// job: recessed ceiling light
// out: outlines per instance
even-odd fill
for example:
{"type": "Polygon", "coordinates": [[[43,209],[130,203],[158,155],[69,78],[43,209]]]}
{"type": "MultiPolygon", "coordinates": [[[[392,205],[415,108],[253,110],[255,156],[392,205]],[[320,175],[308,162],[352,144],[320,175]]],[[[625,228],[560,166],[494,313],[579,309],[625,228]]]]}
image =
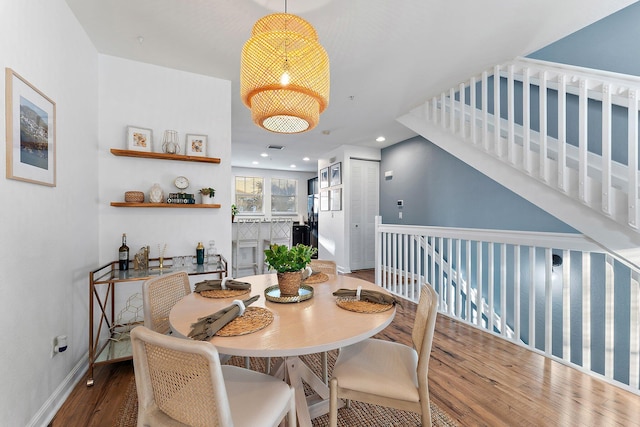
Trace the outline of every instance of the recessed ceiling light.
{"type": "Polygon", "coordinates": [[[257,161],[253,161],[252,163],[253,165],[257,165],[260,163],[257,161]]]}
{"type": "Polygon", "coordinates": [[[383,142],[387,139],[383,136],[380,136],[376,138],[376,141],[379,142],[383,142]]]}
{"type": "Polygon", "coordinates": [[[311,159],[309,157],[305,157],[301,160],[305,161],[309,161],[311,159]]]}
{"type": "Polygon", "coordinates": [[[291,164],[290,167],[292,168],[296,168],[296,165],[295,164],[291,164]]]}
{"type": "Polygon", "coordinates": [[[261,153],[260,156],[263,157],[268,157],[268,154],[266,153],[261,153]]]}

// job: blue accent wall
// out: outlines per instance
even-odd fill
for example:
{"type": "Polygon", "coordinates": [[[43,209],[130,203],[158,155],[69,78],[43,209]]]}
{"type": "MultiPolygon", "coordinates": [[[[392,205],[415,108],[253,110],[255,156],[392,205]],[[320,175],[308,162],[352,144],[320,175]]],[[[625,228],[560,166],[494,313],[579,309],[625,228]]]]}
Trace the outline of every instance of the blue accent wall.
{"type": "Polygon", "coordinates": [[[640,76],[640,57],[638,47],[640,39],[640,2],[637,2],[615,13],[556,42],[528,55],[530,58],[632,75],[640,76]]]}
{"type": "Polygon", "coordinates": [[[574,229],[456,158],[422,137],[415,137],[382,150],[381,171],[393,171],[393,178],[387,179],[381,172],[380,197],[380,211],[384,223],[491,229],[555,232],[576,232],[574,229]],[[402,208],[397,207],[397,200],[403,200],[404,204],[402,208]],[[403,220],[397,217],[401,210],[403,214],[403,220]]]}

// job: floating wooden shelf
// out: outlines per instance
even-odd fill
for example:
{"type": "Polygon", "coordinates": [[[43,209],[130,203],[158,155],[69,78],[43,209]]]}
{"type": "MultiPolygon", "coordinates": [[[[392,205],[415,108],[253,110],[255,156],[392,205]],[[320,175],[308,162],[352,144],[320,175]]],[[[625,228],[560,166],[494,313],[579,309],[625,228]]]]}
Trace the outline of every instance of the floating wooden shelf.
{"type": "Polygon", "coordinates": [[[180,204],[158,203],[147,203],[125,202],[111,202],[111,206],[115,207],[140,208],[219,208],[222,206],[219,204],[180,204]]]}
{"type": "Polygon", "coordinates": [[[220,158],[207,157],[191,156],[177,154],[173,154],[153,152],[148,152],[128,150],[116,149],[112,149],[110,150],[113,155],[119,156],[156,159],[173,160],[194,162],[211,163],[220,164],[220,158]]]}

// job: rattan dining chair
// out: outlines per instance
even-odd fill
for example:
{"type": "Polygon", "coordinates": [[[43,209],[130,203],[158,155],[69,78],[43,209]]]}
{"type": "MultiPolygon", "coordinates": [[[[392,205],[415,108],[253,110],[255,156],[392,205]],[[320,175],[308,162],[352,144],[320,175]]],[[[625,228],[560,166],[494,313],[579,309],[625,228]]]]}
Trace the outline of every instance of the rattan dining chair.
{"type": "Polygon", "coordinates": [[[422,426],[431,426],[431,416],[428,386],[428,368],[437,313],[437,295],[431,286],[423,284],[412,333],[413,348],[403,344],[371,338],[341,349],[335,364],[330,385],[330,412],[329,425],[333,427],[337,426],[337,407],[339,398],[410,411],[421,414],[422,426]]]}
{"type": "Polygon", "coordinates": [[[276,426],[286,418],[289,426],[295,426],[296,416],[294,390],[283,381],[272,376],[230,365],[221,365],[217,349],[210,342],[182,339],[157,333],[143,326],[138,326],[131,331],[135,380],[138,396],[138,426],[164,426],[168,425],[237,427],[276,426]]]}
{"type": "Polygon", "coordinates": [[[147,280],[143,284],[142,288],[144,319],[144,325],[150,329],[163,334],[170,333],[169,314],[171,309],[180,299],[192,292],[187,273],[183,271],[173,273],[161,275],[147,280]]]}

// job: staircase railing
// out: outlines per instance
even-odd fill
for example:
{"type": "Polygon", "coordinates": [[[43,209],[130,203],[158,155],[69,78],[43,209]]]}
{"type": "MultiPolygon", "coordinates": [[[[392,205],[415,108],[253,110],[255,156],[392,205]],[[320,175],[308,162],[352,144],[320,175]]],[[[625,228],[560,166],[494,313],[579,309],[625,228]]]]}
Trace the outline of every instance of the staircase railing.
{"type": "Polygon", "coordinates": [[[638,95],[640,91],[640,78],[626,75],[521,58],[509,63],[496,66],[431,99],[412,113],[420,113],[424,118],[461,137],[478,148],[512,165],[523,172],[572,197],[637,232],[640,222],[639,200],[638,95]]]}
{"type": "Polygon", "coordinates": [[[413,301],[418,301],[421,284],[428,283],[438,292],[440,312],[596,376],[640,394],[640,271],[622,259],[604,250],[592,241],[579,234],[544,233],[390,225],[382,224],[382,217],[376,217],[376,283],[393,293],[413,301]]]}

